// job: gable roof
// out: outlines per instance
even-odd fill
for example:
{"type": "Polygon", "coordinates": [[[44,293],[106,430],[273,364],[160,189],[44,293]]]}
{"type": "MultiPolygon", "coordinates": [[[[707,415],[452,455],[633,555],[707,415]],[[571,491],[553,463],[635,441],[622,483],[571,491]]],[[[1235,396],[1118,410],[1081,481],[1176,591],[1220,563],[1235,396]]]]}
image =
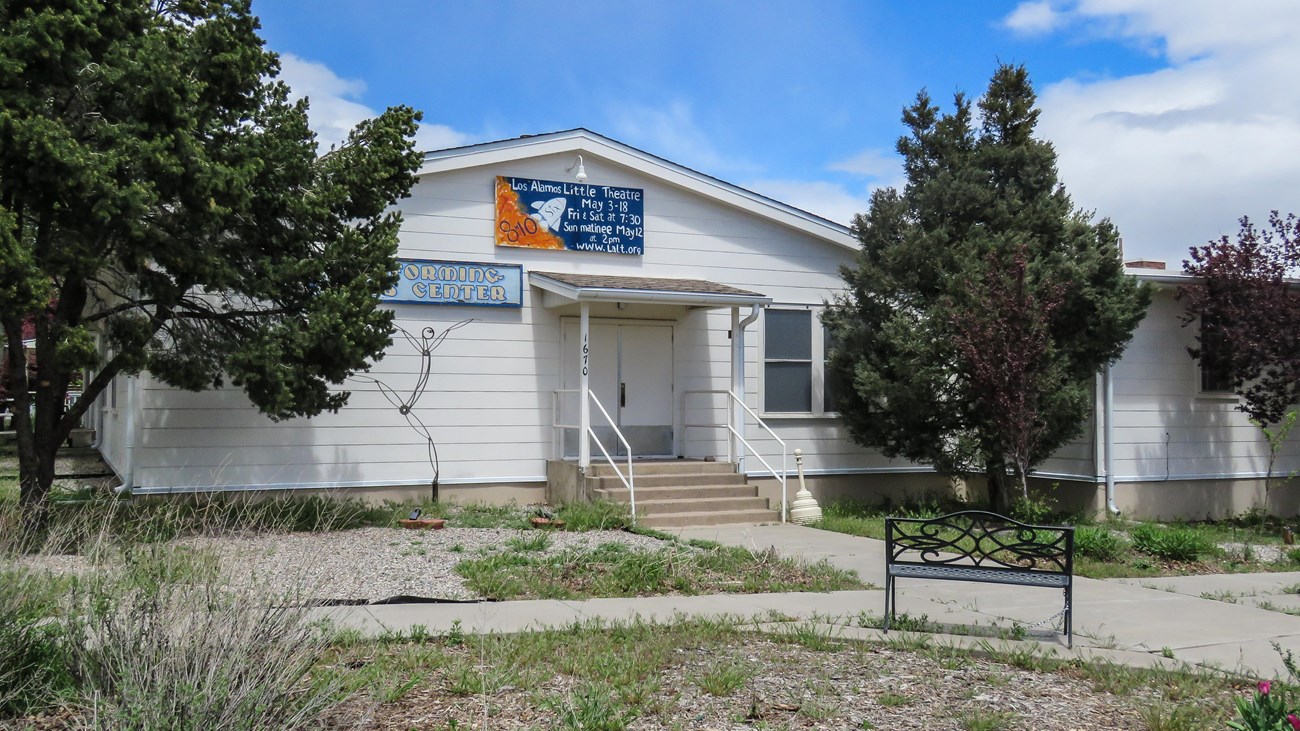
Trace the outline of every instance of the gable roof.
{"type": "Polygon", "coordinates": [[[573,129],[427,152],[417,175],[426,175],[554,154],[569,153],[589,154],[632,169],[673,186],[682,188],[829,242],[855,250],[860,244],[847,227],[808,212],[643,151],[583,128],[573,129]]]}

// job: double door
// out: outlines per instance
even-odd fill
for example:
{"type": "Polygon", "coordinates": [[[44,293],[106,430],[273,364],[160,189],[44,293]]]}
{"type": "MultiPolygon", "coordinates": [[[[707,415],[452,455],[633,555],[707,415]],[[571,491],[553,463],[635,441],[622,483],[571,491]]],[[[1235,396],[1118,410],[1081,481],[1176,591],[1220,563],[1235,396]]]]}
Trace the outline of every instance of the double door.
{"type": "MultiPolygon", "coordinates": [[[[593,429],[610,454],[626,455],[627,451],[610,426],[611,419],[629,443],[634,457],[670,456],[674,453],[673,432],[673,329],[671,324],[642,324],[591,322],[589,326],[589,388],[609,414],[609,421],[602,415],[593,403],[591,407],[591,423],[593,429]]],[[[563,389],[580,389],[580,326],[576,318],[563,321],[562,357],[563,389]]],[[[576,431],[566,429],[565,444],[566,457],[577,453],[576,431]]],[[[578,396],[565,401],[576,409],[578,396]]],[[[592,444],[593,458],[600,454],[598,446],[592,444]]]]}

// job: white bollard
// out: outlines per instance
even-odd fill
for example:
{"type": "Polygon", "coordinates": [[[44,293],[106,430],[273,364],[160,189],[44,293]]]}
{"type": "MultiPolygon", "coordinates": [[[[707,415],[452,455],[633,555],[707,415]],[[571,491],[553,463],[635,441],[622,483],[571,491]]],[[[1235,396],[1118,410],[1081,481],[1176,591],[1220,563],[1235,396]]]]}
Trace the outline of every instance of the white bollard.
{"type": "Polygon", "coordinates": [[[794,451],[799,483],[799,489],[791,505],[790,519],[797,524],[804,525],[818,521],[822,518],[822,512],[820,506],[810,492],[806,488],[803,471],[803,456],[801,448],[794,451]]]}

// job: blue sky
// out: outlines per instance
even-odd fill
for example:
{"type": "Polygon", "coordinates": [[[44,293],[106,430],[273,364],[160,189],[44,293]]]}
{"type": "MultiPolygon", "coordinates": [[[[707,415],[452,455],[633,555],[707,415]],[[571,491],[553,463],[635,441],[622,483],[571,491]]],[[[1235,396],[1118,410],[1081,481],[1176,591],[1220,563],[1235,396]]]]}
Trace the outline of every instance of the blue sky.
{"type": "Polygon", "coordinates": [[[580,126],[844,223],[865,208],[872,188],[902,183],[894,142],[901,132],[900,111],[924,87],[946,107],[958,89],[978,97],[998,61],[1026,64],[1040,94],[1041,136],[1055,142],[1062,179],[1078,205],[1117,221],[1129,256],[1164,259],[1177,269],[1189,246],[1236,230],[1239,215],[1263,219],[1270,209],[1300,210],[1296,182],[1300,177],[1300,43],[1300,4],[1289,0],[986,0],[742,2],[438,2],[406,0],[254,0],[269,48],[282,54],[284,80],[312,101],[312,124],[326,144],[340,140],[352,124],[392,104],[408,104],[425,112],[420,143],[430,149],[580,126]]]}

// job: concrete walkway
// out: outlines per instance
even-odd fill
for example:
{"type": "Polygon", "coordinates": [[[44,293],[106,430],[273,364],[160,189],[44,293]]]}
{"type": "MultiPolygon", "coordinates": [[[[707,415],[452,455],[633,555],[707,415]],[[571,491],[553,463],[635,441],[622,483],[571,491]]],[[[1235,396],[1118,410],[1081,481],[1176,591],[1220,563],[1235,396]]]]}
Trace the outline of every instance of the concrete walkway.
{"type": "MultiPolygon", "coordinates": [[[[1300,582],[1300,573],[1250,574],[1102,581],[1077,578],[1074,596],[1075,652],[1067,653],[1064,640],[1046,627],[1028,635],[1059,655],[1097,656],[1132,665],[1189,663],[1261,677],[1285,677],[1286,670],[1271,642],[1300,655],[1300,618],[1277,610],[1300,607],[1300,597],[1282,590],[1300,582]]],[[[881,632],[861,628],[863,613],[877,617],[883,612],[883,590],[878,589],[827,593],[733,594],[686,597],[612,598],[581,601],[539,600],[458,604],[416,604],[351,607],[327,610],[337,622],[371,632],[422,625],[430,632],[444,633],[457,624],[465,632],[513,632],[597,620],[616,621],[637,618],[662,621],[693,617],[732,617],[752,620],[770,630],[792,621],[815,622],[844,637],[881,637],[881,632]]],[[[904,581],[898,583],[898,612],[944,624],[1010,629],[1015,626],[1033,626],[1052,618],[1063,607],[1060,590],[953,582],[904,581]]],[[[884,542],[791,525],[761,525],[677,529],[676,534],[759,550],[773,545],[780,553],[855,571],[864,581],[884,587],[884,542]]],[[[980,639],[956,636],[945,641],[974,646],[980,639]]]]}

